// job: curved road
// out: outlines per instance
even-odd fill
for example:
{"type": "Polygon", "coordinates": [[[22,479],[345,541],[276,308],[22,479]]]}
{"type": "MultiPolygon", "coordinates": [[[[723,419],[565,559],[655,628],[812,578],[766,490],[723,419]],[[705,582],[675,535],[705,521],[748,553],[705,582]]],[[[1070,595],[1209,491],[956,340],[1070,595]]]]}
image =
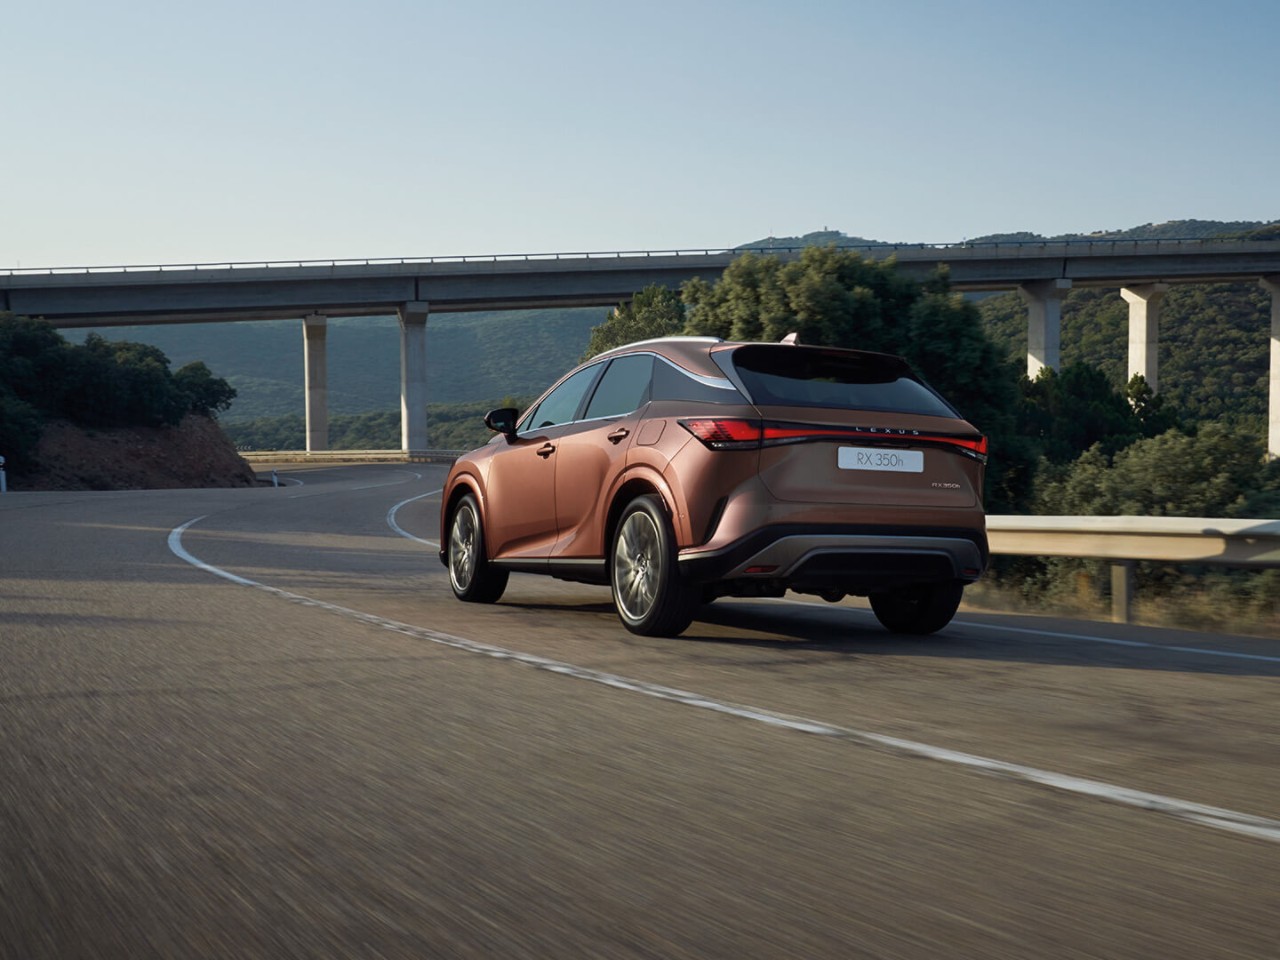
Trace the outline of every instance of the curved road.
{"type": "Polygon", "coordinates": [[[856,604],[721,600],[676,641],[633,637],[619,626],[605,590],[516,575],[497,606],[457,604],[434,554],[440,466],[281,467],[281,490],[9,494],[0,506],[0,958],[157,957],[1010,957],[1276,957],[1280,925],[1280,641],[970,613],[933,638],[891,638],[856,604]]]}

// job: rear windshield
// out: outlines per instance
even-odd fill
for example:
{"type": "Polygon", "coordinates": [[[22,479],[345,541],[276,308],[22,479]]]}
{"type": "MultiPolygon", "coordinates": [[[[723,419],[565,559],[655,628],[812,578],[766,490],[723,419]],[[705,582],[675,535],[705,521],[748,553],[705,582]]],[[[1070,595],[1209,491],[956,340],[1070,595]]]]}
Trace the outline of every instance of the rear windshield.
{"type": "Polygon", "coordinates": [[[732,364],[747,390],[750,400],[757,405],[780,405],[887,411],[954,418],[958,414],[930,388],[915,378],[904,360],[881,354],[811,349],[785,345],[750,345],[733,350],[730,354],[732,364]]]}

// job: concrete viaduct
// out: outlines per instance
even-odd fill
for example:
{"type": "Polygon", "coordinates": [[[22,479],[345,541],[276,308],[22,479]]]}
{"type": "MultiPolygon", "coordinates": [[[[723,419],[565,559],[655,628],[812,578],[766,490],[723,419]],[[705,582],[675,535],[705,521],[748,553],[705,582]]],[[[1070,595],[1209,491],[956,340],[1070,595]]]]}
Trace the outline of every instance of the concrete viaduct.
{"type": "MultiPolygon", "coordinates": [[[[426,324],[429,313],[573,306],[614,306],[651,283],[674,287],[695,275],[713,281],[742,250],[681,251],[521,255],[394,260],[239,263],[172,266],[23,269],[0,271],[0,311],[46,319],[61,328],[257,320],[289,318],[303,320],[308,451],[326,450],[328,429],[325,353],[326,319],[332,317],[399,315],[401,335],[402,450],[410,452],[426,449],[426,324]]],[[[1061,300],[1075,286],[1119,287],[1129,306],[1129,373],[1141,373],[1157,389],[1160,302],[1171,284],[1198,282],[1259,282],[1271,295],[1268,451],[1280,457],[1280,241],[1202,240],[1148,241],[1099,241],[877,246],[854,249],[872,258],[896,257],[901,273],[922,280],[941,264],[948,265],[953,288],[960,291],[1018,290],[1028,305],[1028,376],[1059,364],[1061,300]]],[[[785,259],[798,256],[798,249],[766,250],[785,259]]]]}

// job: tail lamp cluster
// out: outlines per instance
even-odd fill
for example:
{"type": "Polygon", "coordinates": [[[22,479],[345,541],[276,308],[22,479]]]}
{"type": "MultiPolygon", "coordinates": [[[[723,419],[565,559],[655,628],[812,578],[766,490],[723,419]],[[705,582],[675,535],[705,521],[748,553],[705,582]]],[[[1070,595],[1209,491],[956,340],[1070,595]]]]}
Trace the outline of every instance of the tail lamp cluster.
{"type": "Polygon", "coordinates": [[[895,430],[887,428],[875,429],[778,422],[740,418],[694,418],[679,420],[680,425],[712,450],[742,450],[789,444],[826,441],[857,442],[878,445],[923,445],[947,448],[985,463],[988,455],[988,438],[982,435],[957,435],[895,430]]]}

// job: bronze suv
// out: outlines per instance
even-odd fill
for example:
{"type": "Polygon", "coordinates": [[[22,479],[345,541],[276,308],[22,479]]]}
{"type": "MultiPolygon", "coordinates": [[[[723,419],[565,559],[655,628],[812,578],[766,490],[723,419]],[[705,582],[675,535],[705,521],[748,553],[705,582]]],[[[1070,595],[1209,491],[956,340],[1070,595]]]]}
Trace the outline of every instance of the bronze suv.
{"type": "Polygon", "coordinates": [[[489,412],[484,421],[498,435],[454,463],[442,495],[440,554],[456,597],[467,602],[498,601],[513,570],[608,586],[625,628],[643,635],[675,636],[690,626],[699,605],[723,596],[780,597],[788,590],[837,601],[847,595],[867,596],[879,621],[892,632],[931,633],[948,624],[959,604],[964,586],[981,576],[989,558],[981,496],[987,439],[896,356],[844,349],[678,337],[632,343],[597,356],[560,379],[522,415],[508,407],[489,412]]]}

